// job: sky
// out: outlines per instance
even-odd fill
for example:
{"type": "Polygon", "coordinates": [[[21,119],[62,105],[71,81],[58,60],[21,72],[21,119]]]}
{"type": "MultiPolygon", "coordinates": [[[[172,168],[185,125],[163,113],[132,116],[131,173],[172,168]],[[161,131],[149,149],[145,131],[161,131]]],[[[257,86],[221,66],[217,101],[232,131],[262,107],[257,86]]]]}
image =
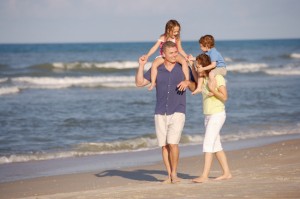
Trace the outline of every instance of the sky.
{"type": "Polygon", "coordinates": [[[218,40],[264,39],[293,38],[300,38],[300,0],[294,0],[44,0],[0,0],[0,43],[62,43],[85,42],[127,42],[156,41],[161,34],[164,33],[164,28],[167,21],[171,19],[176,19],[181,25],[181,37],[182,41],[191,41],[198,40],[202,35],[211,34],[218,40]]]}

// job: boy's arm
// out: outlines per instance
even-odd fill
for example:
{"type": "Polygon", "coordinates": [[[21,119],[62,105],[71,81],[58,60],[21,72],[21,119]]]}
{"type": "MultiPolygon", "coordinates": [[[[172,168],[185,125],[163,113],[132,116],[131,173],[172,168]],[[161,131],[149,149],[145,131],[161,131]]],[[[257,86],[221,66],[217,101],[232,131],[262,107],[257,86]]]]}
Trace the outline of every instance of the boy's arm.
{"type": "Polygon", "coordinates": [[[205,67],[201,67],[199,68],[199,72],[200,72],[213,69],[216,67],[216,62],[211,62],[211,64],[205,67]]]}
{"type": "Polygon", "coordinates": [[[144,78],[144,67],[147,62],[147,60],[143,59],[143,56],[139,58],[139,66],[136,73],[135,79],[135,83],[137,87],[143,87],[149,84],[150,82],[150,81],[144,78]]]}

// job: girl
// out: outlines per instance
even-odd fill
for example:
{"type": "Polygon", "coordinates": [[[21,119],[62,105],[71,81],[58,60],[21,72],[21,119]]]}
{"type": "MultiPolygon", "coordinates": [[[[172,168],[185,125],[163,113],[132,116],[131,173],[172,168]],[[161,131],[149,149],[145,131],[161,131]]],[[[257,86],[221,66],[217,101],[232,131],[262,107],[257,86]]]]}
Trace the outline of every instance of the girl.
{"type": "Polygon", "coordinates": [[[165,29],[165,33],[161,35],[157,42],[155,44],[144,57],[143,59],[148,60],[149,57],[154,53],[155,53],[158,48],[160,48],[160,56],[157,57],[154,61],[151,68],[151,84],[148,90],[152,90],[155,86],[156,85],[157,69],[164,61],[163,57],[162,56],[162,48],[163,44],[167,41],[171,41],[175,43],[180,54],[180,55],[177,56],[176,61],[180,63],[182,65],[182,69],[186,80],[189,80],[189,71],[187,63],[188,57],[186,53],[184,51],[181,44],[180,35],[180,30],[181,28],[179,23],[175,20],[169,20],[166,24],[165,29]]]}

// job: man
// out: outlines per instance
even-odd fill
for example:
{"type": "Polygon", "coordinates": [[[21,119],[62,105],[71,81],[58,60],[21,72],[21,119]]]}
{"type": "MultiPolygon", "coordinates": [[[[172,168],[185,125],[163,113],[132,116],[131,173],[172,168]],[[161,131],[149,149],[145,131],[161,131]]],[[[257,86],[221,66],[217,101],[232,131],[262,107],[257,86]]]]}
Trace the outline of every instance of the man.
{"type": "MultiPolygon", "coordinates": [[[[156,136],[157,134],[158,143],[162,148],[162,157],[168,173],[168,177],[163,183],[175,183],[181,181],[177,176],[177,170],[179,155],[179,148],[178,146],[185,121],[186,103],[186,94],[185,90],[188,86],[190,90],[195,90],[196,86],[195,82],[184,80],[184,74],[180,65],[176,61],[176,56],[179,54],[175,43],[169,41],[164,43],[162,50],[163,50],[164,63],[158,67],[158,72],[156,82],[156,97],[155,120],[156,136]]],[[[136,86],[141,87],[148,85],[151,80],[150,69],[144,76],[144,67],[147,61],[143,57],[139,57],[139,66],[136,75],[136,86]]]]}

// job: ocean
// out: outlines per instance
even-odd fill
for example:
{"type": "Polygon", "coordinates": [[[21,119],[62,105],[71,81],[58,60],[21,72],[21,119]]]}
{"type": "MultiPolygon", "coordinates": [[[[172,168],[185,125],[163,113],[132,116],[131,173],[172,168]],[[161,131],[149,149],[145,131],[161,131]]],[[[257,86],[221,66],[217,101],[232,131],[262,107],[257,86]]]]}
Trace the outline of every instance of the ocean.
{"type": "MultiPolygon", "coordinates": [[[[50,44],[0,44],[0,164],[12,164],[18,162],[41,161],[61,158],[111,154],[151,150],[157,148],[154,125],[155,91],[135,87],[134,78],[138,62],[138,57],[147,52],[152,46],[154,42],[122,43],[82,43],[50,44]]],[[[252,40],[230,41],[216,41],[216,47],[221,53],[225,59],[228,71],[226,78],[229,98],[226,104],[227,118],[221,134],[223,142],[242,142],[271,139],[278,136],[300,135],[300,39],[283,39],[281,40],[252,40]]],[[[192,96],[189,90],[187,94],[187,108],[186,121],[180,145],[199,145],[203,142],[204,133],[201,95],[192,96]]],[[[182,45],[186,53],[196,56],[201,53],[198,41],[183,41],[182,45]]],[[[152,55],[148,68],[156,55],[152,55]]]]}

